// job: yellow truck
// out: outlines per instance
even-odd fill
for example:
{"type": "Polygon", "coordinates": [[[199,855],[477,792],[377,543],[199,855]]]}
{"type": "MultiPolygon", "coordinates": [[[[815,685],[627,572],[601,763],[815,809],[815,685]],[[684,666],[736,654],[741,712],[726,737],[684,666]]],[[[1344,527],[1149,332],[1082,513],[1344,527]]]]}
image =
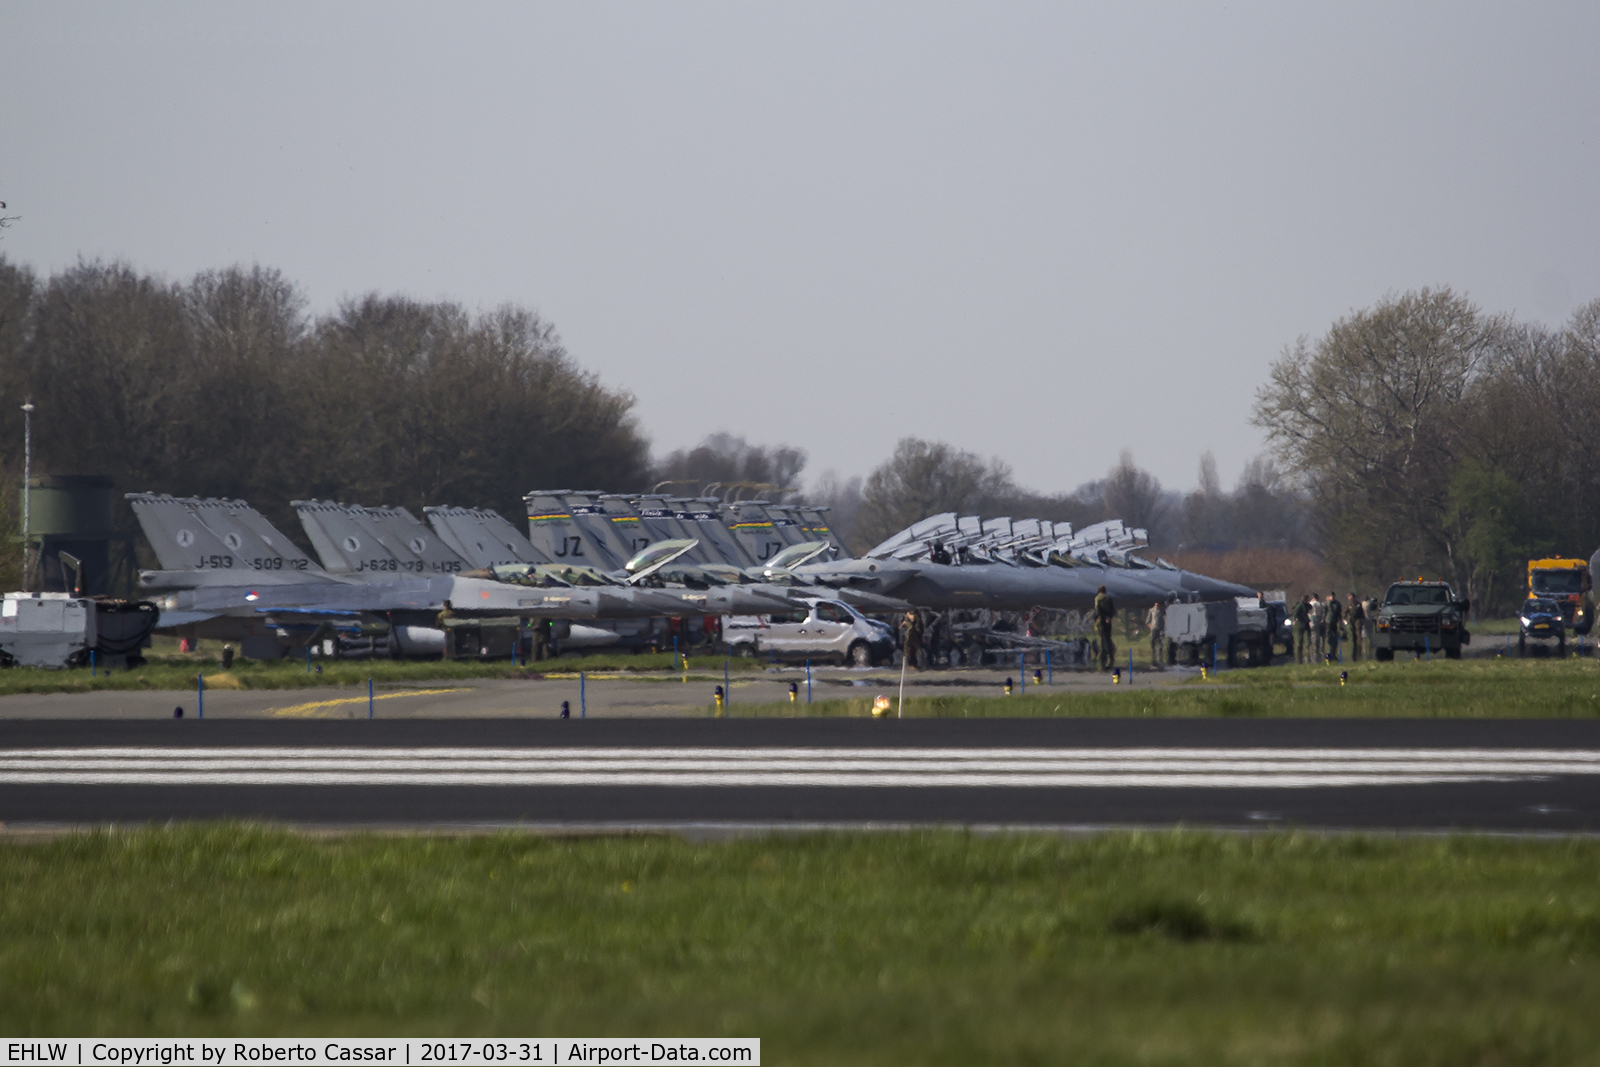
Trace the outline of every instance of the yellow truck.
{"type": "Polygon", "coordinates": [[[1592,581],[1587,560],[1555,557],[1528,561],[1527,595],[1552,600],[1560,607],[1565,624],[1576,634],[1588,634],[1592,628],[1595,609],[1592,590],[1592,581]]]}

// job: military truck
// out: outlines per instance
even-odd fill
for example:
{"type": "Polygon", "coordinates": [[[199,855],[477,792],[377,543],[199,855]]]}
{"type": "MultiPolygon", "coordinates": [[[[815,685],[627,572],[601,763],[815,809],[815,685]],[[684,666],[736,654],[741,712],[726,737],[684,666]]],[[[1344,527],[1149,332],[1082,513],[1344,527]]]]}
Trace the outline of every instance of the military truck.
{"type": "Polygon", "coordinates": [[[1277,620],[1283,617],[1282,601],[1265,601],[1256,597],[1238,597],[1233,600],[1171,605],[1167,608],[1165,628],[1168,665],[1183,662],[1190,665],[1225,660],[1228,667],[1270,665],[1273,654],[1273,635],[1277,620]]]}
{"type": "Polygon", "coordinates": [[[1393,660],[1396,650],[1423,652],[1443,651],[1448,658],[1460,659],[1462,647],[1470,642],[1470,635],[1464,624],[1469,601],[1457,599],[1448,582],[1419,580],[1394,582],[1387,590],[1376,616],[1372,645],[1375,658],[1381,661],[1393,660]]]}
{"type": "Polygon", "coordinates": [[[1233,667],[1237,664],[1238,613],[1235,601],[1227,600],[1207,603],[1172,604],[1166,609],[1165,634],[1167,642],[1167,662],[1171,664],[1184,663],[1190,666],[1205,663],[1214,665],[1225,657],[1228,666],[1233,667]]]}
{"type": "Polygon", "coordinates": [[[1592,581],[1587,561],[1560,557],[1529,560],[1526,592],[1527,597],[1553,600],[1560,609],[1565,627],[1578,635],[1587,635],[1592,627],[1595,606],[1592,591],[1592,581]]]}

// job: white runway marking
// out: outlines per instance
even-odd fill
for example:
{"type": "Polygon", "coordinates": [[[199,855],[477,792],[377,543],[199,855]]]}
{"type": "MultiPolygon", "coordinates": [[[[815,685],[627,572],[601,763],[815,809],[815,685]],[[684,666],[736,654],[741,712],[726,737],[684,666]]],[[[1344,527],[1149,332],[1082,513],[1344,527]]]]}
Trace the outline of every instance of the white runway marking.
{"type": "Polygon", "coordinates": [[[887,787],[891,788],[1238,787],[1292,788],[1503,781],[1576,775],[1600,775],[1600,751],[1488,749],[1211,749],[1177,748],[1117,749],[568,748],[141,748],[0,749],[0,785],[417,786],[887,787]]]}

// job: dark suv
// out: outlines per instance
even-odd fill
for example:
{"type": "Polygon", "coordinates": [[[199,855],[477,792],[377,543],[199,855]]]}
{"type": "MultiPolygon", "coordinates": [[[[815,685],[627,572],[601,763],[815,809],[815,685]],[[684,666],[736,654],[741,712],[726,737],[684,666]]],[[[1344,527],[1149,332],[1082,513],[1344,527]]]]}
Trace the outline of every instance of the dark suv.
{"type": "Polygon", "coordinates": [[[1529,640],[1556,640],[1558,655],[1565,657],[1566,651],[1566,625],[1562,606],[1553,599],[1530,596],[1523,603],[1519,612],[1519,636],[1518,647],[1519,655],[1527,656],[1527,644],[1529,640]]]}
{"type": "Polygon", "coordinates": [[[1448,658],[1460,659],[1462,646],[1470,642],[1470,635],[1465,628],[1465,615],[1469,607],[1469,601],[1457,599],[1449,585],[1443,582],[1401,581],[1390,586],[1379,608],[1375,624],[1373,648],[1377,660],[1392,660],[1397,649],[1421,652],[1443,651],[1448,658]]]}

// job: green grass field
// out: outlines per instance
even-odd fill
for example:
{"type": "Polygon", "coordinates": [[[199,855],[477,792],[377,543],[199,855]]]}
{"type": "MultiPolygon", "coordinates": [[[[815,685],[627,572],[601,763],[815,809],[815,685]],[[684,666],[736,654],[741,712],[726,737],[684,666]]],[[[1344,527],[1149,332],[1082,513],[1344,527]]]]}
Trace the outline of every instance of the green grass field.
{"type": "MultiPolygon", "coordinates": [[[[1133,683],[1108,691],[1083,692],[1068,685],[1029,685],[1014,696],[907,695],[904,716],[957,718],[1090,716],[1095,717],[1318,717],[1600,718],[1600,664],[1593,659],[1493,659],[1450,661],[1440,658],[1430,662],[1405,660],[1337,666],[1285,666],[1221,672],[1205,680],[1195,677],[1175,685],[1155,685],[1148,674],[1136,672],[1133,683]],[[1349,673],[1346,684],[1340,685],[1340,671],[1349,673]]],[[[869,717],[877,691],[859,697],[816,701],[811,704],[733,705],[732,715],[765,717],[789,715],[869,717]]],[[[898,695],[890,689],[891,716],[898,707],[898,695]]]]}
{"type": "Polygon", "coordinates": [[[946,832],[752,839],[696,845],[669,838],[410,837],[311,839],[253,827],[215,825],[0,843],[0,1029],[9,1035],[146,1034],[416,1034],[761,1036],[769,1064],[1207,1063],[1562,1064],[1600,1062],[1600,842],[1171,833],[982,837],[946,832]]]}

